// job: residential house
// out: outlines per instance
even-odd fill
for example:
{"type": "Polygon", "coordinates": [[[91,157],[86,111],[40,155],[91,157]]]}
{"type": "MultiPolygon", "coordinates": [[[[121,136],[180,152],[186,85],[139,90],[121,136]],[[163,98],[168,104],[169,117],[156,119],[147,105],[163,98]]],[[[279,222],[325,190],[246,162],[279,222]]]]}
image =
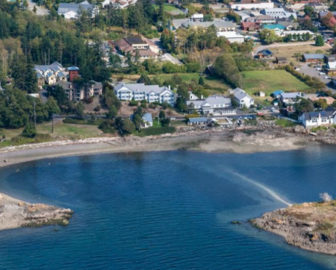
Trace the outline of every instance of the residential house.
{"type": "Polygon", "coordinates": [[[161,103],[167,103],[173,106],[175,103],[175,94],[170,88],[165,86],[161,87],[157,85],[147,85],[140,83],[129,84],[121,82],[114,87],[115,93],[118,99],[126,101],[127,100],[134,100],[139,101],[144,100],[150,103],[156,102],[161,103]]]}
{"type": "Polygon", "coordinates": [[[305,54],[303,55],[303,59],[305,62],[314,63],[319,63],[324,61],[325,55],[323,54],[305,54]]]}
{"type": "Polygon", "coordinates": [[[115,47],[122,53],[125,55],[129,53],[134,57],[139,57],[139,60],[142,61],[149,58],[156,59],[158,56],[158,52],[153,50],[153,44],[149,43],[148,40],[145,39],[140,36],[130,36],[119,40],[115,43],[115,47]]]}
{"type": "Polygon", "coordinates": [[[101,3],[103,8],[105,8],[109,6],[112,6],[113,8],[122,9],[126,8],[131,5],[133,5],[138,1],[136,0],[105,0],[101,3]]]}
{"type": "Polygon", "coordinates": [[[320,111],[303,113],[300,117],[299,115],[299,120],[303,125],[306,128],[310,128],[320,126],[325,126],[330,125],[335,123],[336,118],[335,111],[331,110],[329,111],[320,111]]]}
{"type": "Polygon", "coordinates": [[[241,27],[243,31],[256,31],[260,29],[261,28],[261,24],[257,22],[252,22],[246,21],[241,23],[241,27]]]}
{"type": "Polygon", "coordinates": [[[190,19],[191,21],[196,22],[203,22],[204,20],[204,15],[200,13],[196,13],[194,14],[190,17],[190,19]]]}
{"type": "Polygon", "coordinates": [[[232,92],[235,100],[239,105],[239,107],[244,108],[250,108],[253,104],[254,106],[254,99],[246,93],[243,89],[239,88],[235,88],[232,92]]]}
{"type": "Polygon", "coordinates": [[[145,113],[142,117],[143,123],[142,127],[145,128],[152,127],[153,125],[153,121],[152,114],[150,113],[145,113]]]}
{"type": "Polygon", "coordinates": [[[88,17],[94,18],[97,14],[98,16],[99,11],[98,7],[89,3],[88,1],[84,1],[80,3],[60,3],[58,9],[58,15],[62,16],[66,19],[78,19],[80,15],[84,12],[85,12],[90,16],[88,17]]]}
{"type": "Polygon", "coordinates": [[[277,99],[282,97],[280,96],[285,92],[282,90],[277,90],[271,93],[272,98],[273,97],[277,99]]]}
{"type": "Polygon", "coordinates": [[[188,125],[206,126],[209,124],[210,120],[206,117],[192,117],[194,118],[189,118],[188,121],[188,125]]]}
{"type": "Polygon", "coordinates": [[[288,59],[285,57],[278,57],[280,56],[276,57],[276,58],[275,62],[279,65],[284,65],[288,64],[288,59]]]}
{"type": "Polygon", "coordinates": [[[96,96],[101,96],[102,94],[103,88],[102,83],[94,81],[90,81],[88,84],[80,86],[73,82],[69,81],[60,81],[55,84],[63,88],[67,97],[69,101],[78,101],[91,98],[91,97],[96,96]]]}
{"type": "Polygon", "coordinates": [[[263,49],[263,50],[257,52],[255,56],[256,58],[263,59],[269,59],[273,57],[273,52],[271,50],[267,49],[263,49]]]}
{"type": "Polygon", "coordinates": [[[35,71],[37,76],[38,82],[39,87],[41,87],[45,84],[52,85],[56,84],[56,82],[61,81],[66,81],[67,79],[67,74],[68,74],[65,68],[60,63],[56,62],[53,63],[49,65],[35,65],[34,68],[35,71]]]}
{"type": "Polygon", "coordinates": [[[327,68],[326,67],[328,75],[329,76],[335,76],[336,74],[336,55],[329,55],[331,56],[326,56],[327,68]]]}
{"type": "Polygon", "coordinates": [[[230,98],[219,95],[212,95],[214,96],[210,96],[205,99],[195,99],[189,100],[187,101],[187,105],[190,111],[196,111],[202,114],[206,115],[210,114],[217,115],[225,115],[236,114],[236,111],[232,107],[231,99],[230,98]]]}
{"type": "Polygon", "coordinates": [[[274,4],[273,2],[269,0],[265,1],[253,0],[241,0],[237,2],[231,2],[230,4],[230,8],[236,10],[249,10],[256,9],[260,10],[263,9],[274,8],[274,4]]]}
{"type": "Polygon", "coordinates": [[[296,103],[302,98],[304,97],[304,94],[300,92],[291,92],[287,93],[285,92],[280,95],[280,97],[281,101],[286,105],[292,105],[296,103]]]}

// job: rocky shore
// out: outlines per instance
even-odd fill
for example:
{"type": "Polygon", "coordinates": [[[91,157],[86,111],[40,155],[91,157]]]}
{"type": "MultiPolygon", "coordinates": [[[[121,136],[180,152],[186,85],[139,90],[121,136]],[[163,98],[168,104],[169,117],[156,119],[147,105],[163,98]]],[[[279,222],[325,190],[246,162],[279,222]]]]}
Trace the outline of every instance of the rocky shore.
{"type": "Polygon", "coordinates": [[[336,255],[336,201],[329,201],[331,202],[311,203],[305,203],[298,205],[293,205],[285,209],[281,209],[266,213],[262,217],[250,220],[251,223],[256,227],[260,229],[274,233],[283,237],[288,244],[310,251],[332,255],[336,255]]]}
{"type": "Polygon", "coordinates": [[[54,206],[43,204],[33,204],[29,203],[13,198],[2,193],[0,193],[0,230],[11,229],[22,227],[38,227],[46,225],[67,225],[73,213],[73,211],[69,209],[59,208],[54,206]]]}

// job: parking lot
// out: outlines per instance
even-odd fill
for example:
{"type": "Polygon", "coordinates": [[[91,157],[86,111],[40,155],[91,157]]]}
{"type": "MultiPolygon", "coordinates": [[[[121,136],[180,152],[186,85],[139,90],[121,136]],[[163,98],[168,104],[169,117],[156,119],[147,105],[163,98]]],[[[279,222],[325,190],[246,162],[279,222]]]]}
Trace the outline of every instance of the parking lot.
{"type": "Polygon", "coordinates": [[[300,70],[297,70],[300,72],[306,75],[308,75],[312,77],[316,77],[317,78],[326,84],[330,83],[331,80],[330,79],[325,72],[322,71],[321,68],[314,68],[315,64],[314,64],[310,67],[309,68],[308,63],[304,63],[306,64],[301,65],[300,70]]]}

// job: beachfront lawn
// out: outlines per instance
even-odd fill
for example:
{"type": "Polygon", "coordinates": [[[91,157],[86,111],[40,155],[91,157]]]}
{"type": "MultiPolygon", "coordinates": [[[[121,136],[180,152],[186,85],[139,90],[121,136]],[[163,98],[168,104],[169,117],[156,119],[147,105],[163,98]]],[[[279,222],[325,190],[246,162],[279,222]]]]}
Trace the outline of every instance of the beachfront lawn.
{"type": "Polygon", "coordinates": [[[266,93],[266,95],[270,95],[273,91],[277,90],[292,91],[308,91],[312,89],[303,82],[299,80],[289,73],[284,70],[265,70],[263,71],[248,71],[242,72],[243,82],[243,86],[242,88],[250,94],[252,94],[258,91],[262,91],[266,93]]]}
{"type": "Polygon", "coordinates": [[[94,125],[72,124],[65,123],[59,122],[55,124],[54,125],[54,132],[55,133],[51,134],[52,126],[51,122],[40,124],[37,127],[37,132],[43,134],[49,134],[53,137],[64,137],[74,139],[93,137],[99,136],[103,133],[102,132],[98,127],[94,125]]]}

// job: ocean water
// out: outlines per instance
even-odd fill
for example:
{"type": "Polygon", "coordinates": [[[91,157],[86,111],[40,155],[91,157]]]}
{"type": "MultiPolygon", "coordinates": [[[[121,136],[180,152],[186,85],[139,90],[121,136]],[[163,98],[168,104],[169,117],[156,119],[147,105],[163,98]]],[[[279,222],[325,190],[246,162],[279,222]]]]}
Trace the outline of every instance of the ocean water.
{"type": "Polygon", "coordinates": [[[247,220],[291,203],[318,200],[320,192],[327,192],[336,197],[336,148],[316,147],[303,150],[283,152],[244,154],[220,153],[205,153],[181,151],[128,154],[110,154],[41,160],[0,169],[0,191],[31,202],[43,202],[73,209],[75,213],[68,227],[51,226],[40,228],[25,228],[0,232],[0,269],[280,269],[336,269],[336,257],[311,253],[288,245],[279,237],[256,229],[250,226],[247,220]],[[233,219],[242,221],[241,225],[230,224],[233,219]]]}

